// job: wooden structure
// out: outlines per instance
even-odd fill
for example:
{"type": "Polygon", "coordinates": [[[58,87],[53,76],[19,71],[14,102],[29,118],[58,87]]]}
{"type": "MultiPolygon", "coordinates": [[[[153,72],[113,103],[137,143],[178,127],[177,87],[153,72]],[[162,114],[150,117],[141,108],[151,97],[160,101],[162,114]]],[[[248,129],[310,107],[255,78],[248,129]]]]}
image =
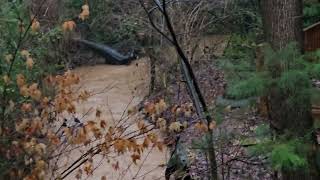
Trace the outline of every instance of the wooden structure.
{"type": "Polygon", "coordinates": [[[320,22],[318,22],[304,29],[304,49],[306,52],[313,51],[317,51],[315,50],[320,49],[320,22]]]}

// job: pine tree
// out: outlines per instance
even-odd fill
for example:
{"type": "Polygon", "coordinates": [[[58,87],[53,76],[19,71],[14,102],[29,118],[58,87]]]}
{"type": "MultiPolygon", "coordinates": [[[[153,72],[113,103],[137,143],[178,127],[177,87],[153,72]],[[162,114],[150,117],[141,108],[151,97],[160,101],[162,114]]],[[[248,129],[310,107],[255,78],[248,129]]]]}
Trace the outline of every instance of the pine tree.
{"type": "MultiPolygon", "coordinates": [[[[271,76],[270,89],[268,93],[269,115],[271,123],[276,129],[277,135],[278,136],[284,133],[288,133],[290,138],[297,138],[305,136],[312,128],[313,124],[311,116],[311,102],[310,95],[307,90],[310,88],[310,82],[306,73],[300,70],[295,70],[295,67],[291,67],[294,63],[293,61],[303,49],[302,15],[302,10],[303,4],[302,0],[262,0],[261,3],[263,19],[264,29],[267,42],[271,45],[272,49],[276,51],[281,51],[292,42],[296,43],[298,50],[290,56],[284,52],[278,54],[274,52],[280,57],[275,57],[271,56],[269,60],[267,69],[271,76]],[[286,59],[281,59],[281,55],[287,55],[286,59]]],[[[319,179],[319,175],[315,169],[313,159],[309,158],[310,171],[305,171],[293,169],[293,170],[282,169],[282,178],[290,180],[299,179],[319,179]]]]}

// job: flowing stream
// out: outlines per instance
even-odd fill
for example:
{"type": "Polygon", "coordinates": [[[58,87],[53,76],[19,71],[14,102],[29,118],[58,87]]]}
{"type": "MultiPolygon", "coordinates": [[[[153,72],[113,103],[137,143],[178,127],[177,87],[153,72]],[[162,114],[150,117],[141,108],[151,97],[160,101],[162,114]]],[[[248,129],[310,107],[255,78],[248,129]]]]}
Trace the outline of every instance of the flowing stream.
{"type": "MultiPolygon", "coordinates": [[[[107,123],[112,123],[122,117],[128,106],[131,107],[136,105],[148,94],[150,77],[148,59],[144,58],[133,62],[129,65],[120,66],[108,65],[82,66],[73,70],[81,77],[80,89],[84,89],[93,92],[97,92],[97,94],[89,98],[86,102],[82,103],[78,109],[79,114],[87,114],[87,118],[94,117],[95,111],[91,111],[89,110],[99,108],[102,112],[102,117],[107,120],[107,123]]],[[[130,155],[121,155],[115,158],[119,161],[119,168],[117,171],[112,168],[112,162],[108,162],[99,155],[93,157],[94,165],[98,165],[95,170],[92,177],[83,175],[82,179],[95,179],[100,180],[103,175],[109,180],[125,180],[140,179],[149,180],[164,179],[164,175],[167,152],[166,148],[161,152],[155,148],[144,152],[143,155],[137,165],[133,164],[130,155]]],[[[81,153],[81,149],[76,153],[72,153],[68,158],[67,164],[74,161],[81,153]]],[[[75,179],[76,171],[67,177],[66,179],[75,179]]]]}

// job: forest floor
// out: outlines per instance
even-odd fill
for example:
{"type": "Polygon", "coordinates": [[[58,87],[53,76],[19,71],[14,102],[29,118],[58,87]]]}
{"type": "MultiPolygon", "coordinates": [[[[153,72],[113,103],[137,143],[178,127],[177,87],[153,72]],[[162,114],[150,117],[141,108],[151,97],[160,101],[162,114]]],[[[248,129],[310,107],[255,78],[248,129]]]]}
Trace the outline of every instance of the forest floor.
{"type": "MultiPolygon", "coordinates": [[[[266,159],[261,156],[251,156],[243,142],[248,141],[254,143],[255,131],[259,125],[263,124],[266,121],[258,115],[254,107],[229,109],[227,105],[226,108],[222,110],[220,120],[216,119],[219,123],[214,131],[216,155],[217,157],[219,174],[222,180],[272,180],[271,171],[268,167],[266,159]]],[[[173,133],[168,133],[166,139],[175,139],[180,136],[180,141],[187,150],[188,155],[189,173],[193,179],[200,180],[208,179],[208,160],[206,154],[206,150],[201,147],[204,135],[197,129],[193,125],[199,121],[194,113],[190,118],[183,117],[175,119],[181,122],[188,121],[188,128],[177,134],[173,133]]],[[[213,117],[217,117],[214,111],[214,106],[216,98],[223,95],[226,85],[226,81],[222,70],[216,67],[215,62],[209,61],[201,61],[197,64],[193,65],[195,73],[204,97],[211,110],[213,117]]],[[[171,105],[181,105],[192,102],[185,87],[184,81],[178,80],[171,84],[167,91],[160,93],[151,99],[157,99],[164,97],[171,100],[171,105]]],[[[166,119],[174,119],[168,111],[166,119]]],[[[174,149],[175,144],[168,146],[174,149]]]]}
{"type": "MultiPolygon", "coordinates": [[[[218,97],[223,97],[223,94],[227,85],[223,71],[216,66],[217,62],[204,61],[195,68],[195,72],[199,82],[201,89],[208,104],[212,110],[212,116],[216,117],[217,127],[214,131],[216,155],[218,163],[218,167],[221,179],[228,180],[271,180],[271,170],[266,167],[270,167],[265,158],[266,157],[250,155],[247,147],[255,144],[256,129],[257,129],[259,125],[266,123],[266,120],[259,115],[255,106],[240,107],[234,107],[230,104],[224,106],[222,110],[217,108],[214,104],[218,97]],[[214,113],[219,113],[221,117],[219,117],[214,113]]],[[[191,167],[197,177],[201,176],[203,172],[198,170],[204,165],[208,170],[208,164],[203,153],[198,156],[198,162],[191,167]]],[[[184,137],[192,137],[192,130],[184,137]]],[[[186,141],[191,141],[187,139],[186,141]]]]}

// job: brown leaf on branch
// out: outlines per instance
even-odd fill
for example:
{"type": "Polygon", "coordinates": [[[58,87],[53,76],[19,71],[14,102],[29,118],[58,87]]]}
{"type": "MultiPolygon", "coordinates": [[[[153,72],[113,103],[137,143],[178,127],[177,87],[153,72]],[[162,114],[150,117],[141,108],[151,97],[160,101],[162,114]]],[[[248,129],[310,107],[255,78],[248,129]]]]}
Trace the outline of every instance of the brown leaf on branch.
{"type": "Polygon", "coordinates": [[[137,164],[137,162],[135,161],[140,160],[140,155],[138,154],[134,154],[132,155],[131,156],[132,160],[134,164],[137,164]]]}
{"type": "Polygon", "coordinates": [[[24,75],[20,74],[19,73],[16,77],[16,79],[18,87],[20,87],[20,88],[25,85],[26,81],[24,75]]]}
{"type": "Polygon", "coordinates": [[[63,31],[67,32],[68,31],[73,31],[76,27],[76,23],[73,21],[67,21],[63,23],[62,27],[63,31]]]}

